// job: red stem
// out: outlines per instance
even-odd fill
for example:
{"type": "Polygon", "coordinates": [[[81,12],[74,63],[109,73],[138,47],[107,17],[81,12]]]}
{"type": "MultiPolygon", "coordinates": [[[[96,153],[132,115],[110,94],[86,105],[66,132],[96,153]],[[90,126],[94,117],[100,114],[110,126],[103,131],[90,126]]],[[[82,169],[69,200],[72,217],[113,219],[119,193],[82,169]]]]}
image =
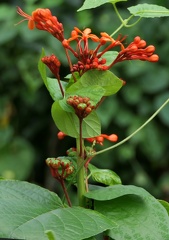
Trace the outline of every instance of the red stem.
{"type": "Polygon", "coordinates": [[[68,49],[64,48],[65,50],[67,59],[70,67],[70,71],[72,72],[72,77],[73,75],[74,82],[76,82],[76,79],[73,72],[72,71],[73,67],[71,61],[71,60],[68,53],[68,49]]]}
{"type": "Polygon", "coordinates": [[[63,97],[64,97],[64,92],[60,81],[60,77],[58,78],[57,78],[60,89],[61,92],[63,97]]]}
{"type": "Polygon", "coordinates": [[[72,203],[71,202],[66,188],[65,183],[63,179],[60,179],[60,182],[63,190],[66,198],[69,206],[72,207],[72,203]]]}

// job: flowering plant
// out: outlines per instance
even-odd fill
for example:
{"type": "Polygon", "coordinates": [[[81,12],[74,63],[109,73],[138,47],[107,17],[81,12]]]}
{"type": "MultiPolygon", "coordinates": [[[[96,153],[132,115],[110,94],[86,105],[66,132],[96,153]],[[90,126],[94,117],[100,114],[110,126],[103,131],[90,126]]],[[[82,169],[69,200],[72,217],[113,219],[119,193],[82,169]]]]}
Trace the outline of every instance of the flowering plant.
{"type": "MultiPolygon", "coordinates": [[[[54,102],[51,109],[54,122],[59,130],[58,137],[61,140],[68,136],[76,139],[76,146],[67,150],[66,156],[51,157],[46,160],[52,175],[60,184],[65,195],[62,200],[54,193],[29,183],[16,181],[1,180],[0,186],[5,197],[2,196],[0,213],[4,214],[1,237],[32,239],[69,239],[73,240],[82,239],[96,239],[98,235],[104,239],[136,240],[141,239],[162,239],[167,240],[169,236],[169,218],[167,213],[169,206],[167,202],[157,200],[144,189],[134,186],[122,185],[120,177],[114,172],[108,169],[99,169],[90,162],[99,154],[112,149],[122,144],[143,128],[169,101],[168,100],[138,129],[125,139],[106,149],[97,152],[97,144],[103,145],[105,140],[117,143],[118,137],[114,132],[109,135],[101,133],[101,124],[97,114],[97,110],[104,100],[109,96],[117,93],[127,83],[112,72],[113,66],[123,61],[134,60],[148,61],[153,63],[158,61],[159,57],[155,52],[155,46],[147,45],[146,41],[137,36],[128,45],[124,44],[127,38],[120,35],[114,39],[114,35],[123,27],[130,27],[137,23],[129,25],[129,20],[138,15],[139,21],[143,17],[154,17],[169,16],[169,10],[161,6],[142,4],[128,8],[131,14],[129,18],[124,20],[119,13],[116,4],[119,0],[115,0],[111,2],[121,22],[120,27],[111,34],[102,31],[99,36],[93,34],[90,28],[82,30],[76,27],[72,30],[70,38],[66,39],[64,35],[64,27],[49,9],[37,9],[30,15],[26,14],[21,8],[17,6],[17,13],[25,18],[18,23],[27,20],[29,29],[33,30],[35,28],[46,31],[58,40],[63,48],[70,68],[70,74],[61,81],[60,74],[60,60],[53,54],[47,57],[43,49],[38,66],[42,79],[54,102]],[[70,185],[75,185],[77,189],[78,206],[73,206],[69,194],[70,185]],[[56,78],[48,78],[46,74],[46,65],[50,70],[56,78]],[[95,181],[107,187],[89,184],[90,176],[95,181]],[[91,144],[86,146],[86,141],[91,144]]],[[[94,2],[86,0],[80,10],[94,8],[110,1],[105,0],[94,2]]]]}

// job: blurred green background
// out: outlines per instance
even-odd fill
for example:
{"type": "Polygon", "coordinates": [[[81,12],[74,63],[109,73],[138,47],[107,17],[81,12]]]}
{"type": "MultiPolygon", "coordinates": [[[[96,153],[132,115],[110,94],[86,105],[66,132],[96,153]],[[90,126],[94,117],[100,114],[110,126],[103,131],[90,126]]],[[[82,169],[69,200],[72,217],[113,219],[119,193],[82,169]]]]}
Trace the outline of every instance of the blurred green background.
{"type": "MultiPolygon", "coordinates": [[[[30,13],[37,8],[50,8],[64,26],[65,32],[65,37],[69,37],[71,31],[75,25],[81,29],[90,27],[94,33],[105,32],[111,33],[118,27],[120,23],[114,12],[113,8],[109,3],[98,8],[80,12],[75,12],[82,6],[83,0],[23,0],[1,0],[0,5],[0,102],[0,176],[13,179],[27,180],[56,191],[60,192],[57,183],[53,180],[45,163],[46,158],[64,155],[68,148],[75,146],[74,140],[68,137],[61,141],[57,139],[57,131],[50,114],[52,100],[44,86],[37,68],[38,60],[43,46],[47,55],[53,53],[62,61],[61,74],[62,78],[70,72],[63,52],[58,41],[52,36],[46,32],[35,30],[28,30],[26,21],[21,24],[13,26],[22,19],[16,12],[16,6],[20,6],[26,13],[30,13]]],[[[108,134],[117,133],[120,141],[129,135],[148,119],[169,96],[169,18],[157,18],[155,19],[142,19],[134,28],[121,29],[120,34],[128,36],[126,42],[130,43],[136,35],[146,40],[148,45],[153,43],[156,47],[156,52],[161,57],[158,63],[135,61],[120,63],[111,70],[127,82],[126,86],[117,94],[106,99],[98,112],[102,122],[102,132],[108,134]]],[[[143,187],[156,196],[169,201],[169,104],[160,113],[151,123],[128,142],[113,150],[98,156],[93,162],[99,167],[112,169],[121,177],[123,184],[133,184],[143,187]]],[[[134,4],[147,2],[143,0],[130,1],[117,4],[123,17],[129,16],[126,8],[134,4]]],[[[169,9],[169,1],[149,0],[148,3],[163,5],[169,9]]],[[[109,142],[105,142],[104,147],[111,146],[109,142]]]]}

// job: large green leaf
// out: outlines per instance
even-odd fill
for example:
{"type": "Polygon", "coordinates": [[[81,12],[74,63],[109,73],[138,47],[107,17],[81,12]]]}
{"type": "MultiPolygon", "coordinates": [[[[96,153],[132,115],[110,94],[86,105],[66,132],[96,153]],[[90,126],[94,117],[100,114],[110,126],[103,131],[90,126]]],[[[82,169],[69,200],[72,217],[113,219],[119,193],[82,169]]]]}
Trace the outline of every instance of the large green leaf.
{"type": "Polygon", "coordinates": [[[90,171],[90,174],[92,177],[94,181],[102,183],[106,185],[110,185],[121,184],[121,180],[119,176],[113,171],[109,169],[100,169],[91,164],[90,163],[88,167],[90,171]]]}
{"type": "MultiPolygon", "coordinates": [[[[64,111],[62,107],[60,105],[59,101],[57,101],[53,103],[52,108],[52,116],[55,123],[59,130],[72,137],[77,138],[79,137],[79,120],[75,113],[68,112],[64,111]]],[[[82,134],[83,138],[88,138],[100,135],[101,133],[101,125],[98,117],[95,111],[93,111],[85,118],[84,119],[82,125],[82,134]]]]}
{"type": "Polygon", "coordinates": [[[88,71],[84,74],[82,76],[80,80],[83,86],[86,87],[92,86],[94,85],[98,85],[105,89],[105,91],[104,96],[108,96],[114,94],[118,91],[119,91],[122,86],[123,82],[116,76],[111,72],[109,71],[89,70],[91,71],[88,71]]]}
{"type": "Polygon", "coordinates": [[[85,1],[80,9],[77,10],[80,11],[84,10],[98,7],[106,3],[110,3],[114,4],[118,2],[126,1],[128,0],[98,0],[100,1],[96,0],[98,1],[94,0],[85,0],[85,1]]]}
{"type": "Polygon", "coordinates": [[[98,234],[106,230],[116,226],[114,222],[101,214],[95,211],[78,207],[70,208],[64,208],[64,207],[59,197],[55,194],[36,185],[24,182],[1,180],[0,183],[0,238],[12,238],[32,240],[47,240],[49,235],[55,237],[54,239],[63,240],[69,239],[70,240],[81,240],[98,234]]]}
{"type": "Polygon", "coordinates": [[[143,4],[139,4],[135,6],[129,7],[128,9],[132,15],[133,14],[134,16],[138,16],[148,18],[161,17],[165,17],[169,16],[169,9],[165,8],[165,7],[152,4],[149,4],[145,3],[143,4]]]}
{"type": "Polygon", "coordinates": [[[86,197],[90,198],[95,200],[94,207],[95,205],[95,209],[105,215],[118,224],[118,227],[107,233],[112,238],[116,240],[143,240],[147,239],[152,240],[156,239],[161,240],[169,240],[169,218],[166,209],[155,198],[142,188],[132,186],[114,185],[116,186],[104,188],[86,193],[86,197]]]}

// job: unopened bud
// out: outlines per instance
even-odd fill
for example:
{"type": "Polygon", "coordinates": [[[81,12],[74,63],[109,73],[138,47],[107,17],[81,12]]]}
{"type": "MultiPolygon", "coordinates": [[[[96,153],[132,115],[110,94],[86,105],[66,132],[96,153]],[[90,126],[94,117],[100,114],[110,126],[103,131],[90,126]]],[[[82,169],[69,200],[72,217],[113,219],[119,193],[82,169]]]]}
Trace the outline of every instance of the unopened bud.
{"type": "Polygon", "coordinates": [[[154,54],[147,59],[147,60],[151,62],[157,62],[159,60],[159,56],[155,54],[154,54]]]}

